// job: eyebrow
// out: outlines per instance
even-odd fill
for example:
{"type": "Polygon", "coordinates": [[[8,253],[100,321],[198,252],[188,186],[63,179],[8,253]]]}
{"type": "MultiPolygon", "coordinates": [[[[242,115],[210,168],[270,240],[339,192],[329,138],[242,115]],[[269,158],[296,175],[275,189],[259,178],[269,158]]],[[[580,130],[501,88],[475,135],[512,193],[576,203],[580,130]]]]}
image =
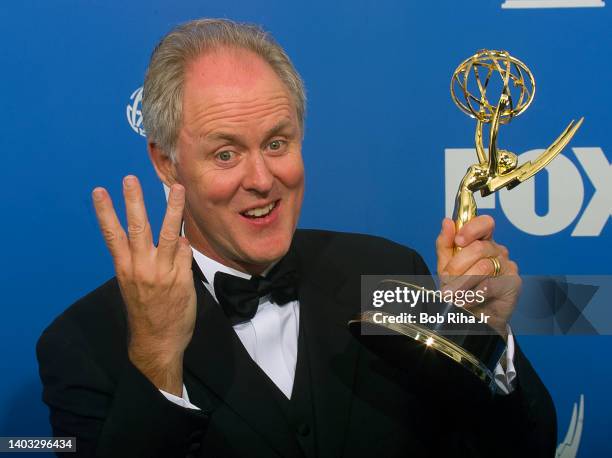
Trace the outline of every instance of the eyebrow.
{"type": "Polygon", "coordinates": [[[204,140],[221,141],[226,141],[232,143],[240,143],[240,139],[238,135],[233,134],[220,131],[218,132],[214,132],[207,135],[203,138],[204,140]]]}
{"type": "MultiPolygon", "coordinates": [[[[212,141],[226,141],[232,143],[239,144],[243,143],[240,135],[233,134],[228,132],[219,131],[213,132],[205,136],[203,140],[212,141]]],[[[266,140],[285,131],[288,127],[291,131],[292,134],[294,130],[291,120],[287,119],[283,119],[277,123],[270,129],[266,132],[265,137],[266,140]]]]}
{"type": "Polygon", "coordinates": [[[288,129],[292,134],[294,130],[294,127],[290,119],[283,119],[270,129],[266,134],[266,139],[274,136],[279,134],[288,129]]]}

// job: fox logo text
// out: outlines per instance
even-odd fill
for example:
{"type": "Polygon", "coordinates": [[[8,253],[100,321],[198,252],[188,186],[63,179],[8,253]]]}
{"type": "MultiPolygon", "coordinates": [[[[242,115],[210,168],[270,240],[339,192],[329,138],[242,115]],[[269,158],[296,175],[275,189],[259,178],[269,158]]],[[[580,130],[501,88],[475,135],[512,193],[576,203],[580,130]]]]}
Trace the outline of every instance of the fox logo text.
{"type": "MultiPolygon", "coordinates": [[[[562,153],[556,157],[541,174],[510,191],[503,189],[498,193],[482,198],[477,192],[475,196],[478,209],[496,209],[496,198],[502,210],[509,221],[520,230],[533,235],[549,235],[557,233],[565,229],[575,222],[571,232],[571,236],[599,236],[612,214],[612,166],[601,148],[597,147],[576,147],[571,149],[577,159],[578,166],[562,153]],[[542,179],[542,174],[546,174],[548,201],[547,212],[541,216],[536,210],[536,187],[535,180],[542,179]],[[585,185],[595,190],[585,200],[585,185]],[[583,174],[587,179],[588,183],[583,182],[583,174]]],[[[475,162],[476,155],[475,149],[463,149],[447,148],[445,152],[445,207],[447,216],[452,216],[457,188],[468,167],[475,162]]],[[[534,159],[544,150],[535,149],[526,152],[519,156],[519,164],[534,159]]]]}

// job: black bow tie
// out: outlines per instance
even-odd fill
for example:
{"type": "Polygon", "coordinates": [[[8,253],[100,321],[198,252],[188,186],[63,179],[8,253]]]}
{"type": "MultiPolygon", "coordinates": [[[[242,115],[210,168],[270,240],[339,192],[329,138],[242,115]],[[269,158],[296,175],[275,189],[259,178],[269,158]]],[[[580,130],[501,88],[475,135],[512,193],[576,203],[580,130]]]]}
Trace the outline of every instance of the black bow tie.
{"type": "Polygon", "coordinates": [[[222,272],[216,272],[214,280],[214,289],[218,301],[232,325],[251,320],[256,314],[260,298],[269,295],[274,303],[282,305],[297,299],[297,271],[284,258],[272,269],[266,277],[254,276],[250,279],[246,279],[222,272]]]}

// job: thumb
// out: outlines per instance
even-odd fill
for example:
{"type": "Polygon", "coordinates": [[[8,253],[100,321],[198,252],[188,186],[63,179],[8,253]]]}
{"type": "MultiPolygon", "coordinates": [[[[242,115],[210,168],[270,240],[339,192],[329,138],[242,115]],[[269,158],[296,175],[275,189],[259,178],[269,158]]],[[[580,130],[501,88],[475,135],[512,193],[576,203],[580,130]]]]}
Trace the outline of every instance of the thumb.
{"type": "Polygon", "coordinates": [[[437,267],[438,275],[441,275],[444,271],[447,265],[454,253],[455,224],[451,218],[444,218],[442,222],[442,229],[436,240],[437,267]]]}

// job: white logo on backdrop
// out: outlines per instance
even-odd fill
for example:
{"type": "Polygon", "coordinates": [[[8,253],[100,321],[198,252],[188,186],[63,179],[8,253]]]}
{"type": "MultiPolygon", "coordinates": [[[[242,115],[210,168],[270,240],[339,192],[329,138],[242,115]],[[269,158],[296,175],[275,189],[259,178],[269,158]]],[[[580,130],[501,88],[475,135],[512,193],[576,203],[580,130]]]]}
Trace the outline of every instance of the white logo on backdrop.
{"type": "MultiPolygon", "coordinates": [[[[508,220],[520,230],[533,235],[549,235],[560,232],[577,220],[576,224],[572,231],[571,236],[599,236],[612,214],[612,167],[601,148],[597,147],[571,147],[582,169],[594,188],[594,192],[583,211],[585,188],[579,168],[569,159],[561,154],[545,168],[548,180],[548,212],[544,215],[537,215],[535,205],[535,181],[538,177],[527,181],[510,191],[504,189],[497,193],[501,208],[508,220]]],[[[460,182],[469,166],[475,162],[476,154],[475,149],[462,149],[446,148],[445,153],[445,210],[447,216],[452,216],[457,189],[460,182]]],[[[496,209],[495,193],[483,198],[476,192],[475,197],[479,209],[496,209]]],[[[545,150],[537,149],[526,152],[519,156],[520,164],[534,159],[545,150]]]]}
{"type": "Polygon", "coordinates": [[[605,2],[601,0],[507,0],[502,4],[502,8],[507,9],[548,8],[571,8],[594,7],[605,7],[605,2]]]}
{"type": "Polygon", "coordinates": [[[556,452],[555,458],[573,458],[576,456],[580,443],[584,420],[584,395],[580,394],[579,407],[575,402],[573,406],[573,410],[568,430],[564,439],[558,446],[556,452]]]}
{"type": "Polygon", "coordinates": [[[147,136],[143,127],[143,120],[142,116],[141,107],[143,88],[139,87],[134,91],[130,97],[130,102],[126,108],[126,113],[127,119],[133,131],[143,136],[147,136]]]}

